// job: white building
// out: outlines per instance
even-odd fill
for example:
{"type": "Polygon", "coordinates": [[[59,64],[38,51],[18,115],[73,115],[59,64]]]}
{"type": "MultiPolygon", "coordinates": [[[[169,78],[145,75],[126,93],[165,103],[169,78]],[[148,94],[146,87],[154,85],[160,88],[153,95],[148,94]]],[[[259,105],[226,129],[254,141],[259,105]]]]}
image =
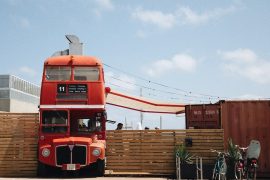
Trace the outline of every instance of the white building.
{"type": "Polygon", "coordinates": [[[39,100],[40,94],[40,87],[13,75],[0,75],[0,111],[10,112],[27,113],[37,113],[38,111],[39,100]]]}

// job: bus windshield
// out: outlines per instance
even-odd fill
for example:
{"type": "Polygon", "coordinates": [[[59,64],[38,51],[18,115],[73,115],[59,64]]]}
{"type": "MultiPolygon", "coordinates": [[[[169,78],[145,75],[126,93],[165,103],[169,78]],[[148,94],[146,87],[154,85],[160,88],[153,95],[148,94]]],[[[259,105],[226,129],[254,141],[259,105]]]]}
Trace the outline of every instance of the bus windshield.
{"type": "Polygon", "coordinates": [[[81,133],[90,132],[90,133],[93,132],[97,132],[101,131],[102,128],[101,119],[92,117],[93,118],[87,118],[77,119],[76,122],[77,126],[77,130],[76,131],[81,133]]]}
{"type": "Polygon", "coordinates": [[[98,81],[99,79],[99,71],[98,67],[74,67],[74,80],[83,81],[98,81]]]}
{"type": "Polygon", "coordinates": [[[71,67],[65,66],[47,66],[45,72],[46,81],[47,80],[51,81],[60,80],[70,80],[71,76],[71,67]]]}
{"type": "Polygon", "coordinates": [[[61,111],[43,111],[42,114],[42,131],[45,133],[62,133],[67,132],[67,124],[68,116],[67,111],[59,110],[61,111]]]}

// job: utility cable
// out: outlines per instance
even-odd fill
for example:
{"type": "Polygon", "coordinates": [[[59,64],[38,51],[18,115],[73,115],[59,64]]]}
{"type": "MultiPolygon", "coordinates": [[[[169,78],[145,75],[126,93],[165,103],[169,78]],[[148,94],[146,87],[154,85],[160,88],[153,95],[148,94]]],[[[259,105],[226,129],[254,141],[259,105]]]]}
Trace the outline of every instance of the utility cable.
{"type": "Polygon", "coordinates": [[[183,92],[187,94],[196,94],[201,96],[210,97],[213,99],[218,99],[222,98],[223,99],[227,99],[227,97],[223,97],[211,95],[206,94],[202,93],[197,93],[185,90],[179,88],[173,87],[160,83],[148,80],[147,79],[134,74],[129,72],[127,72],[118,68],[116,68],[107,64],[104,63],[104,66],[108,67],[112,69],[116,70],[129,75],[146,82],[154,84],[160,86],[167,88],[173,89],[179,91],[183,92]]]}

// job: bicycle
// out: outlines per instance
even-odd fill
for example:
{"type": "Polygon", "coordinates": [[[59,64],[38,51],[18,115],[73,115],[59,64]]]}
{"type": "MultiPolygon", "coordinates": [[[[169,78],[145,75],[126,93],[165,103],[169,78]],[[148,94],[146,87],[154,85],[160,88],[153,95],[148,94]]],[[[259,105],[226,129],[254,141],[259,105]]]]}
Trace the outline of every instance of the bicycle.
{"type": "Polygon", "coordinates": [[[248,159],[247,162],[247,180],[251,179],[256,180],[257,172],[258,165],[257,164],[257,159],[253,158],[252,159],[248,159]]]}
{"type": "Polygon", "coordinates": [[[227,166],[225,157],[229,155],[228,154],[224,152],[220,152],[216,150],[211,149],[211,152],[215,152],[217,153],[217,157],[213,171],[212,180],[226,180],[226,178],[227,166]]]}
{"type": "Polygon", "coordinates": [[[260,146],[260,142],[256,140],[251,140],[251,141],[248,147],[244,147],[238,148],[239,150],[240,155],[235,165],[235,178],[238,179],[246,178],[247,180],[251,179],[256,180],[258,164],[258,161],[257,163],[259,156],[261,147],[260,146]],[[247,149],[247,153],[246,151],[247,149]]]}
{"type": "Polygon", "coordinates": [[[247,165],[246,158],[246,149],[247,151],[248,147],[240,147],[237,145],[236,145],[238,149],[239,157],[237,160],[237,163],[236,161],[234,170],[235,174],[235,178],[241,180],[243,179],[241,178],[245,178],[246,174],[246,163],[247,165]]]}

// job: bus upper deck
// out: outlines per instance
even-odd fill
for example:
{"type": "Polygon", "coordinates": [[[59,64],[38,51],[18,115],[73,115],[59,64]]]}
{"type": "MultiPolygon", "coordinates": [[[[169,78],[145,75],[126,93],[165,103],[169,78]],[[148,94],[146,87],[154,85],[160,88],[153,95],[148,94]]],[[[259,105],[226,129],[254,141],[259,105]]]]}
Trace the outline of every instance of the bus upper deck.
{"type": "Polygon", "coordinates": [[[94,57],[73,55],[69,55],[67,56],[63,56],[51,57],[46,60],[44,64],[44,68],[42,80],[41,97],[40,102],[41,108],[47,105],[69,105],[73,104],[90,105],[105,105],[105,97],[104,76],[103,69],[101,61],[94,57]]]}

